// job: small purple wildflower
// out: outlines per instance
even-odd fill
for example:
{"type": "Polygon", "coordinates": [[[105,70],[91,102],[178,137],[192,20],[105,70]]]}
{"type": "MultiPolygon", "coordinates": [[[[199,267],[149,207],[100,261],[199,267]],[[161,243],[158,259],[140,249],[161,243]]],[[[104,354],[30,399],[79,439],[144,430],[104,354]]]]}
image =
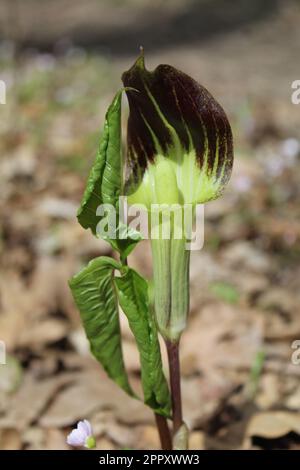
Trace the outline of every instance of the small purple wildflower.
{"type": "Polygon", "coordinates": [[[67,443],[74,447],[85,447],[89,449],[94,448],[96,444],[95,439],[93,435],[91,424],[88,420],[78,421],[77,427],[71,431],[67,438],[67,443]]]}

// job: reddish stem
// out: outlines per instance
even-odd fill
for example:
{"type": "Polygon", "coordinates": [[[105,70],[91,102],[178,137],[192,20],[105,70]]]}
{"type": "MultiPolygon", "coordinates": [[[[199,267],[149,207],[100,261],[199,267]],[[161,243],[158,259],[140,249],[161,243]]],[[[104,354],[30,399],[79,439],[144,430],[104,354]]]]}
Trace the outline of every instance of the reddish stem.
{"type": "Polygon", "coordinates": [[[157,428],[159,434],[161,446],[162,450],[172,450],[172,441],[170,432],[167,420],[166,418],[160,415],[155,413],[155,417],[157,428]]]}
{"type": "Polygon", "coordinates": [[[173,430],[173,435],[177,432],[182,424],[182,406],[181,393],[180,372],[179,349],[179,342],[173,342],[166,339],[166,346],[168,355],[169,367],[170,383],[172,403],[173,430]]]}

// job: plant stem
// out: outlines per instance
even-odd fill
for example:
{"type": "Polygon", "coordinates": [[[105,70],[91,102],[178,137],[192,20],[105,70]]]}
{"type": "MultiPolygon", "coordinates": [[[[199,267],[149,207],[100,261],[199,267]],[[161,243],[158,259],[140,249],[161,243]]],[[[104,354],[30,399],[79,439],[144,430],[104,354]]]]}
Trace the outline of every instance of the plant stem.
{"type": "MultiPolygon", "coordinates": [[[[170,431],[167,420],[166,418],[154,412],[156,424],[160,440],[162,450],[172,450],[172,440],[170,431]]],[[[128,261],[127,257],[126,257],[123,262],[124,265],[128,266],[128,261]]]]}
{"type": "Polygon", "coordinates": [[[156,424],[160,440],[162,450],[172,450],[172,441],[170,432],[167,420],[166,418],[156,413],[155,412],[155,416],[156,424]]]}
{"type": "Polygon", "coordinates": [[[168,356],[169,368],[171,393],[172,405],[173,429],[173,436],[178,431],[181,426],[183,422],[182,417],[182,406],[181,393],[180,372],[179,349],[179,341],[175,342],[170,341],[166,339],[166,345],[168,356]]]}

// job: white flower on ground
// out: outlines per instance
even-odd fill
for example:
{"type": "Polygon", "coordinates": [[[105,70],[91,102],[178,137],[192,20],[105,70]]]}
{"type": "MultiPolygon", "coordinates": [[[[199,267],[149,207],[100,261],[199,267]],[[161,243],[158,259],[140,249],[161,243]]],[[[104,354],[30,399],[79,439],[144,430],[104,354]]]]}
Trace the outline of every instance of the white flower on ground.
{"type": "Polygon", "coordinates": [[[88,420],[78,421],[77,427],[71,431],[67,438],[67,442],[70,446],[77,447],[85,447],[89,449],[94,448],[96,444],[93,435],[91,424],[88,420]]]}

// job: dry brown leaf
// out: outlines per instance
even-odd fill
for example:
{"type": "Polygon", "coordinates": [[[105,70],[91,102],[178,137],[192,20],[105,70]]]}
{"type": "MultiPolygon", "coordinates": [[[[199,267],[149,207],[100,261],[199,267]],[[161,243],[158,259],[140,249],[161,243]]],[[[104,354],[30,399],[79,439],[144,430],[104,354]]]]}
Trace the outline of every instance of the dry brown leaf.
{"type": "Polygon", "coordinates": [[[280,402],[281,394],[281,379],[278,375],[272,374],[264,374],[260,380],[259,387],[259,391],[255,397],[255,401],[258,405],[260,409],[265,410],[272,407],[276,405],[280,402]]]}
{"type": "Polygon", "coordinates": [[[67,256],[57,258],[45,256],[38,259],[38,262],[30,284],[30,291],[33,297],[33,316],[35,320],[39,316],[43,316],[58,311],[62,311],[69,316],[71,320],[78,324],[79,320],[79,316],[74,305],[68,285],[68,281],[76,270],[76,264],[74,258],[67,256]]]}
{"type": "Polygon", "coordinates": [[[92,427],[94,436],[97,437],[103,436],[105,433],[106,428],[109,423],[111,423],[115,422],[114,410],[112,409],[110,410],[105,410],[97,411],[93,413],[90,419],[90,420],[92,427]]]}
{"type": "Polygon", "coordinates": [[[22,434],[22,439],[24,446],[25,444],[26,449],[43,449],[45,440],[45,431],[39,427],[35,426],[29,426],[22,434]]]}
{"type": "Polygon", "coordinates": [[[189,438],[189,450],[205,450],[205,436],[203,432],[199,431],[193,431],[195,432],[191,432],[189,438]]]}
{"type": "Polygon", "coordinates": [[[68,325],[66,321],[61,320],[57,319],[46,318],[44,319],[40,319],[36,322],[31,322],[30,328],[23,330],[20,335],[19,344],[20,347],[24,347],[29,346],[34,349],[35,348],[43,348],[48,345],[52,343],[56,342],[66,337],[68,329],[68,325]]]}
{"type": "Polygon", "coordinates": [[[265,337],[267,340],[278,341],[287,341],[292,342],[296,338],[300,338],[300,320],[299,315],[295,315],[291,317],[288,321],[281,316],[274,314],[267,313],[264,317],[265,323],[265,337]]]}
{"type": "Polygon", "coordinates": [[[19,430],[23,430],[38,418],[40,414],[54,397],[60,388],[64,386],[72,380],[69,375],[65,374],[54,378],[41,381],[37,381],[31,376],[27,374],[20,389],[12,396],[8,403],[8,409],[5,415],[0,420],[0,429],[10,427],[19,430]]]}
{"type": "Polygon", "coordinates": [[[39,316],[44,316],[51,312],[55,312],[57,309],[57,291],[59,283],[58,276],[60,265],[57,260],[47,256],[38,258],[36,268],[32,276],[30,283],[30,291],[32,294],[33,310],[32,315],[35,319],[39,316]]]}
{"type": "Polygon", "coordinates": [[[96,444],[96,449],[99,450],[115,450],[116,448],[116,446],[111,442],[112,441],[106,438],[107,437],[104,437],[97,439],[96,444]]]}
{"type": "Polygon", "coordinates": [[[20,432],[18,431],[14,428],[3,428],[5,429],[0,429],[0,449],[3,450],[18,450],[22,448],[22,442],[20,432]]]}
{"type": "Polygon", "coordinates": [[[202,250],[198,252],[193,252],[190,264],[190,287],[191,291],[190,306],[190,311],[193,312],[198,313],[203,305],[212,300],[214,296],[209,288],[209,286],[212,282],[224,279],[230,279],[230,271],[219,262],[216,257],[202,250]]]}
{"type": "Polygon", "coordinates": [[[65,450],[70,449],[66,442],[67,435],[68,434],[58,429],[51,429],[51,428],[45,430],[45,440],[44,449],[47,450],[65,450]]]}
{"type": "Polygon", "coordinates": [[[72,201],[66,199],[62,199],[50,197],[47,197],[38,201],[36,209],[38,216],[45,216],[48,218],[74,220],[76,216],[77,208],[77,204],[72,201]]]}
{"type": "Polygon", "coordinates": [[[262,344],[263,323],[260,316],[254,311],[218,302],[211,302],[203,307],[200,313],[191,318],[188,324],[187,332],[183,335],[181,344],[183,362],[186,355],[190,358],[195,368],[194,372],[204,371],[208,375],[217,368],[246,369],[250,368],[257,352],[261,348],[262,344]]]}
{"type": "Polygon", "coordinates": [[[40,419],[41,426],[48,428],[58,428],[72,425],[81,419],[89,418],[95,412],[101,410],[111,409],[115,410],[115,416],[121,421],[139,422],[142,418],[145,423],[144,415],[149,416],[143,403],[128,396],[111,381],[110,381],[101,369],[74,375],[74,383],[59,394],[40,419]]]}
{"type": "Polygon", "coordinates": [[[137,428],[137,432],[136,449],[155,450],[160,449],[160,442],[157,430],[155,426],[151,425],[147,425],[145,426],[139,427],[137,428]]]}
{"type": "MultiPolygon", "coordinates": [[[[63,354],[59,354],[59,358],[62,362],[64,367],[67,371],[74,372],[80,372],[82,371],[87,372],[91,370],[96,374],[100,373],[99,372],[99,365],[91,354],[84,356],[79,355],[77,352],[67,352],[63,354]]],[[[47,356],[49,351],[46,351],[47,356]]]]}
{"type": "Polygon", "coordinates": [[[18,343],[20,332],[26,328],[32,311],[32,300],[27,288],[21,278],[15,273],[8,272],[0,277],[0,287],[1,309],[0,322],[1,340],[5,342],[7,350],[11,351],[18,343]]]}
{"type": "Polygon", "coordinates": [[[299,303],[298,299],[294,292],[289,292],[288,290],[278,286],[275,288],[270,288],[261,295],[258,300],[258,304],[259,308],[266,310],[273,311],[279,311],[287,315],[292,313],[297,310],[299,303]]]}
{"type": "Polygon", "coordinates": [[[108,399],[110,395],[106,382],[102,383],[101,376],[94,377],[88,374],[81,374],[74,377],[75,383],[61,392],[56,398],[43,415],[40,420],[41,426],[47,428],[58,428],[72,425],[81,419],[87,418],[98,408],[104,407],[111,404],[108,399]]]}
{"type": "Polygon", "coordinates": [[[131,425],[135,425],[143,423],[152,423],[154,418],[153,419],[153,414],[149,407],[145,406],[143,403],[139,401],[126,396],[120,401],[116,405],[115,416],[117,420],[124,424],[131,425]]]}
{"type": "Polygon", "coordinates": [[[300,413],[294,413],[282,411],[271,411],[255,414],[251,419],[247,427],[246,436],[250,437],[257,436],[262,437],[268,439],[272,439],[279,438],[291,432],[296,432],[294,433],[300,434],[300,413]]]}
{"type": "Polygon", "coordinates": [[[296,391],[287,398],[285,402],[285,406],[289,409],[291,410],[298,411],[300,408],[300,387],[297,387],[296,391]]]}
{"type": "Polygon", "coordinates": [[[222,261],[228,266],[233,269],[243,270],[247,270],[251,272],[266,273],[271,269],[272,265],[272,261],[270,257],[265,253],[259,250],[253,243],[246,241],[236,241],[230,244],[229,247],[224,250],[222,254],[222,261]]]}
{"type": "Polygon", "coordinates": [[[218,408],[220,403],[228,394],[232,387],[229,381],[212,375],[208,377],[205,376],[201,377],[196,377],[182,380],[182,392],[184,416],[185,422],[190,430],[203,425],[208,421],[218,408]]]}
{"type": "Polygon", "coordinates": [[[108,438],[115,444],[120,448],[134,448],[136,440],[136,435],[135,428],[122,425],[112,421],[107,423],[105,430],[105,434],[107,438],[108,438]]]}
{"type": "Polygon", "coordinates": [[[269,285],[269,281],[267,276],[263,274],[256,273],[252,273],[247,271],[243,272],[242,276],[240,270],[232,270],[230,280],[237,286],[240,291],[248,296],[256,295],[266,290],[269,285]]]}
{"type": "Polygon", "coordinates": [[[69,251],[74,250],[77,257],[85,259],[91,259],[98,256],[111,254],[112,250],[110,245],[105,241],[101,239],[93,237],[89,231],[83,230],[81,226],[78,223],[74,228],[74,224],[68,226],[68,230],[64,236],[64,245],[69,251]]]}
{"type": "MultiPolygon", "coordinates": [[[[52,342],[62,338],[66,333],[66,326],[62,321],[58,322],[46,319],[46,325],[36,322],[43,321],[45,316],[62,309],[67,303],[66,299],[71,296],[67,283],[68,279],[74,271],[72,265],[65,260],[61,261],[54,260],[49,257],[40,258],[36,269],[28,287],[21,278],[14,274],[8,273],[1,278],[0,288],[2,313],[0,316],[0,324],[1,338],[6,344],[8,350],[12,350],[15,346],[29,346],[34,343],[52,342]],[[63,304],[61,299],[65,299],[63,304]]],[[[75,307],[72,301],[72,307],[65,312],[70,315],[75,312],[75,307]]],[[[78,312],[76,313],[77,323],[79,320],[78,312]]]]}

